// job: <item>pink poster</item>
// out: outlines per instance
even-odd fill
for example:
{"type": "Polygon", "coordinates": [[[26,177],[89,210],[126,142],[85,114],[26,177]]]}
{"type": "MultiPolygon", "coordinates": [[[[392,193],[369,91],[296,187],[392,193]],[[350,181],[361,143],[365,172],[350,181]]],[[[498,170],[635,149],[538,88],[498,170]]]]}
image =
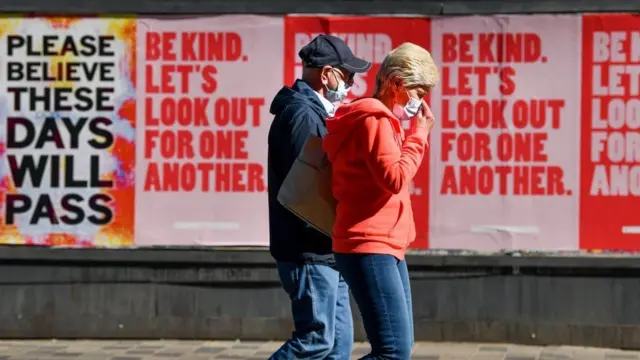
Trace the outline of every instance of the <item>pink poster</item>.
{"type": "Polygon", "coordinates": [[[136,245],[266,245],[268,241],[268,218],[266,188],[267,135],[271,118],[269,107],[271,98],[282,85],[283,71],[283,18],[251,16],[222,16],[218,17],[170,19],[139,19],[138,24],[138,119],[142,120],[137,134],[136,245]]]}
{"type": "Polygon", "coordinates": [[[430,248],[465,249],[492,251],[508,249],[562,250],[578,248],[578,223],[580,104],[580,16],[523,16],[462,17],[432,20],[432,51],[442,68],[442,82],[434,93],[432,105],[437,122],[431,137],[431,175],[430,248]]]}

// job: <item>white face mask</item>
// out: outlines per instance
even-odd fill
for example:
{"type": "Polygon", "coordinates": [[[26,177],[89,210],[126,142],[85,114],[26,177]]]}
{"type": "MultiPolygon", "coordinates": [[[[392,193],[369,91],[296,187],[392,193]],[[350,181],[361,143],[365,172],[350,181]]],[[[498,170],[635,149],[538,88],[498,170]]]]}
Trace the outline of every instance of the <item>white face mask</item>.
{"type": "Polygon", "coordinates": [[[418,112],[422,104],[423,103],[419,100],[410,96],[407,91],[407,95],[409,96],[409,100],[404,107],[398,104],[395,104],[392,112],[400,121],[408,120],[414,117],[418,112]]]}
{"type": "Polygon", "coordinates": [[[341,102],[347,97],[351,87],[347,87],[345,82],[339,79],[337,75],[333,72],[334,76],[338,82],[338,86],[334,90],[330,89],[325,85],[326,90],[325,93],[325,97],[328,101],[332,103],[336,103],[341,102]]]}

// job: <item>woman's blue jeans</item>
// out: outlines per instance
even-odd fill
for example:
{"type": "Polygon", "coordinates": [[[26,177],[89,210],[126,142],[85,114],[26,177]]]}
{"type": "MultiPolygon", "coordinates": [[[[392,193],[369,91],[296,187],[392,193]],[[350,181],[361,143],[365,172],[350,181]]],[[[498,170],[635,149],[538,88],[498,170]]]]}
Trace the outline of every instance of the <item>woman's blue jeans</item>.
{"type": "Polygon", "coordinates": [[[360,359],[379,359],[410,360],[411,352],[414,342],[412,305],[408,271],[406,261],[401,261],[391,255],[371,254],[335,254],[338,268],[348,285],[361,313],[365,330],[372,349],[371,353],[360,359]]]}

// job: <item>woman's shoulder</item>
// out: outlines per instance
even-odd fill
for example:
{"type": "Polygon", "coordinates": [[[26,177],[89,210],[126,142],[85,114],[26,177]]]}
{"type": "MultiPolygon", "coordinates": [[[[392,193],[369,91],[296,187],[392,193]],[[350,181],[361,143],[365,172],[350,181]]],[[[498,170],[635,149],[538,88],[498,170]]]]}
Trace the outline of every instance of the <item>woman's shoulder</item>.
{"type": "Polygon", "coordinates": [[[345,105],[347,112],[351,113],[356,114],[360,117],[374,117],[379,119],[382,118],[390,118],[394,116],[389,109],[379,100],[375,98],[369,97],[364,97],[356,99],[345,105]]]}

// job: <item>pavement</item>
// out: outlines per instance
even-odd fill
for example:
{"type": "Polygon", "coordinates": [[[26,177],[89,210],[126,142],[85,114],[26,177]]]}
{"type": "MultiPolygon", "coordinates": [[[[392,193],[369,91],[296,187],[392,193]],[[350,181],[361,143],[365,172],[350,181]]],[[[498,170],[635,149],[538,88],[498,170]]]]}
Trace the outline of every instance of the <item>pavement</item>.
{"type": "MultiPolygon", "coordinates": [[[[282,344],[277,342],[203,341],[113,341],[63,340],[26,341],[0,341],[0,360],[148,360],[203,360],[207,359],[224,360],[264,360],[282,344]]],[[[626,351],[610,349],[588,348],[562,346],[548,347],[524,346],[504,344],[439,343],[420,342],[415,345],[412,360],[640,360],[640,351],[626,351]]],[[[352,359],[358,359],[369,351],[368,343],[356,343],[352,359]]]]}

